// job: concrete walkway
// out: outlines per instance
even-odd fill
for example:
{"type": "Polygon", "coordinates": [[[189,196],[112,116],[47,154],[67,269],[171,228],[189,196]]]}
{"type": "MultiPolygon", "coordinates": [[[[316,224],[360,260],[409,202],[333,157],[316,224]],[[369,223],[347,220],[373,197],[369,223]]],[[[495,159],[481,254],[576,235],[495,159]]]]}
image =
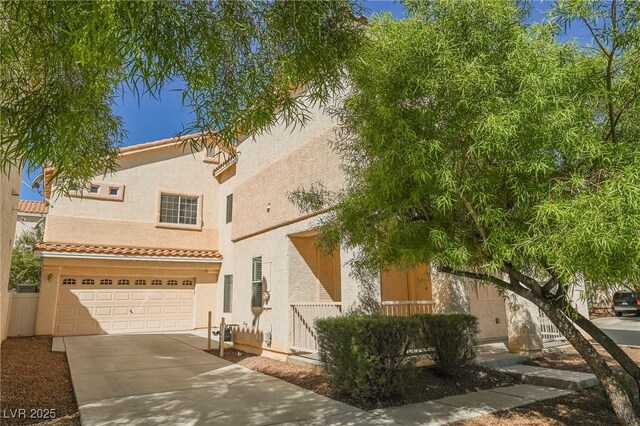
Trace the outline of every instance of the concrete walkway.
{"type": "Polygon", "coordinates": [[[521,385],[511,386],[447,397],[437,400],[396,407],[374,410],[373,413],[391,419],[400,424],[413,425],[427,425],[431,426],[444,425],[453,422],[526,405],[534,402],[561,396],[571,393],[570,391],[540,386],[523,384],[521,385]]]}
{"type": "Polygon", "coordinates": [[[160,335],[96,336],[65,337],[64,342],[82,423],[86,426],[109,425],[199,425],[216,424],[239,425],[261,425],[287,423],[314,424],[393,424],[390,420],[314,393],[283,381],[225,361],[202,351],[207,339],[188,334],[160,335]]]}

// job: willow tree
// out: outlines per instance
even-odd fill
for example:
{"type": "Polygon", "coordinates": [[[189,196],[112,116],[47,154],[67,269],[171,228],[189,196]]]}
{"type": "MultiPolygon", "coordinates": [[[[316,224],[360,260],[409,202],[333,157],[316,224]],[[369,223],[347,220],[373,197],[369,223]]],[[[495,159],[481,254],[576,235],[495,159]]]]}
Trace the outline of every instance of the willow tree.
{"type": "Polygon", "coordinates": [[[311,2],[207,0],[119,1],[9,1],[0,2],[0,166],[28,164],[34,167],[53,162],[58,173],[64,174],[69,185],[79,185],[95,173],[113,170],[116,150],[125,136],[122,120],[112,109],[116,97],[126,91],[158,97],[165,84],[175,80],[183,82],[182,101],[195,117],[181,133],[202,133],[201,137],[191,139],[192,144],[201,144],[214,130],[218,139],[229,143],[238,132],[253,133],[265,128],[279,117],[291,124],[303,124],[308,114],[305,105],[326,101],[343,80],[344,61],[361,36],[357,19],[358,7],[352,0],[332,0],[311,2]],[[304,84],[307,89],[303,97],[291,97],[292,85],[304,84]]]}
{"type": "MultiPolygon", "coordinates": [[[[573,324],[573,319],[604,345],[636,380],[640,380],[640,369],[614,343],[572,308],[567,294],[576,273],[602,285],[638,280],[640,273],[640,55],[639,3],[610,3],[562,2],[551,11],[553,20],[533,25],[526,25],[527,12],[520,3],[498,0],[468,2],[444,1],[407,1],[408,17],[398,21],[382,15],[370,23],[367,41],[349,66],[351,87],[339,113],[342,130],[334,146],[343,156],[348,176],[347,189],[327,198],[336,208],[322,229],[321,237],[326,245],[341,243],[361,250],[361,266],[376,269],[389,264],[413,265],[432,262],[442,272],[483,281],[526,298],[539,307],[568,339],[599,378],[619,419],[625,425],[639,424],[629,398],[609,366],[573,324]],[[568,25],[579,25],[593,34],[593,43],[561,42],[560,32],[568,25]]],[[[310,190],[293,198],[310,208],[317,208],[328,194],[310,190]]]]}

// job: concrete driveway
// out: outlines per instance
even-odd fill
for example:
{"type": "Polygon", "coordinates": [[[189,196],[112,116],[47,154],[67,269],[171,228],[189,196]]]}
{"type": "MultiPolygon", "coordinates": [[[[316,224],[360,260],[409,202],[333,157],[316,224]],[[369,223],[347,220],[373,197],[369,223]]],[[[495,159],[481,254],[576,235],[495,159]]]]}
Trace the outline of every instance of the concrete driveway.
{"type": "Polygon", "coordinates": [[[390,420],[308,391],[283,381],[225,361],[202,351],[207,339],[186,333],[161,335],[93,336],[64,337],[64,341],[82,424],[87,426],[106,425],[199,425],[216,424],[237,425],[296,424],[389,424],[390,420]]]}
{"type": "Polygon", "coordinates": [[[592,321],[613,340],[618,344],[640,346],[640,317],[626,315],[621,317],[611,317],[596,319],[592,321]]]}

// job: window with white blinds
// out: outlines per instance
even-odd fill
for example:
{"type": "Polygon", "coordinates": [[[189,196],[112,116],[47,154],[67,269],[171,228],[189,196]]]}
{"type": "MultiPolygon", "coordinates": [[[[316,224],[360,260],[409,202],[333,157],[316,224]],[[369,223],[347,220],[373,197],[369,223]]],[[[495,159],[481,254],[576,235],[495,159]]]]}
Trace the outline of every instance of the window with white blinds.
{"type": "Polygon", "coordinates": [[[261,308],[263,305],[263,286],[262,263],[262,257],[254,257],[252,260],[252,289],[251,308],[261,308]]]}

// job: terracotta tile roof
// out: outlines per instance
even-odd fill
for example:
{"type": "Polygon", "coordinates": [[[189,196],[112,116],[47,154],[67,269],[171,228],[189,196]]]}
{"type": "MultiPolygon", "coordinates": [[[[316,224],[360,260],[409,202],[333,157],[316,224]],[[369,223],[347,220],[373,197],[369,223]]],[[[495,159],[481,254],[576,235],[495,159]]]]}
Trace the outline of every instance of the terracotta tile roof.
{"type": "Polygon", "coordinates": [[[47,214],[49,209],[47,202],[24,200],[19,200],[18,211],[24,213],[32,213],[47,214]]]}
{"type": "Polygon", "coordinates": [[[43,242],[34,245],[34,250],[39,251],[70,253],[97,254],[128,255],[166,257],[201,258],[222,259],[222,255],[216,250],[196,250],[174,249],[156,248],[134,247],[101,246],[87,245],[69,243],[43,242]]]}
{"type": "Polygon", "coordinates": [[[203,135],[199,133],[194,133],[192,134],[184,135],[179,137],[175,137],[154,141],[137,144],[119,148],[118,150],[121,155],[140,151],[174,145],[178,145],[184,141],[191,138],[197,138],[203,135]]]}

